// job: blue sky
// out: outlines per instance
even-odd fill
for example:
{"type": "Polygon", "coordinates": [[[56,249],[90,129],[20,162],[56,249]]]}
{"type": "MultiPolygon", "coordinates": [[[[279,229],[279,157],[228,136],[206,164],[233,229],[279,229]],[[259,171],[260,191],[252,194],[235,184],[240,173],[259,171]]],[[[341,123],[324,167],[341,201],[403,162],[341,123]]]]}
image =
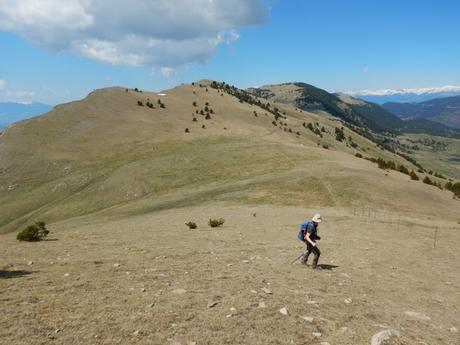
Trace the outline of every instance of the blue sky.
{"type": "Polygon", "coordinates": [[[147,6],[144,1],[131,1],[129,8],[120,1],[95,1],[69,0],[65,6],[58,0],[19,0],[6,5],[0,3],[0,101],[38,101],[55,104],[83,97],[93,89],[114,85],[159,90],[204,78],[223,80],[240,87],[295,81],[307,82],[330,91],[347,91],[429,87],[460,84],[460,2],[443,0],[407,1],[280,0],[276,1],[238,0],[152,0],[147,6]]]}

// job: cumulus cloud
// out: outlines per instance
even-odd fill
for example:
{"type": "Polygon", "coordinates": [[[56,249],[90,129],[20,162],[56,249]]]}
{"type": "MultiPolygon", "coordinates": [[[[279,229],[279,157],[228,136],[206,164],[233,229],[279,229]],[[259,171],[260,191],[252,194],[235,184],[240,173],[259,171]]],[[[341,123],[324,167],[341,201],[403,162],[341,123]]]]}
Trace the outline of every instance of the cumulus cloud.
{"type": "Polygon", "coordinates": [[[4,89],[5,89],[6,85],[6,82],[4,80],[0,79],[0,91],[4,89]]]}
{"type": "Polygon", "coordinates": [[[136,0],[129,1],[115,0],[109,1],[95,0],[17,0],[15,1],[0,1],[0,29],[13,32],[38,45],[55,50],[71,50],[89,58],[112,64],[125,64],[135,66],[146,66],[171,68],[197,62],[203,62],[214,53],[218,45],[231,43],[239,38],[236,28],[261,24],[267,16],[268,7],[264,0],[136,0]]]}
{"type": "Polygon", "coordinates": [[[355,96],[388,96],[402,94],[410,94],[419,95],[435,93],[453,93],[460,92],[460,86],[450,85],[436,87],[414,88],[388,89],[372,90],[350,91],[346,93],[355,96]]]}

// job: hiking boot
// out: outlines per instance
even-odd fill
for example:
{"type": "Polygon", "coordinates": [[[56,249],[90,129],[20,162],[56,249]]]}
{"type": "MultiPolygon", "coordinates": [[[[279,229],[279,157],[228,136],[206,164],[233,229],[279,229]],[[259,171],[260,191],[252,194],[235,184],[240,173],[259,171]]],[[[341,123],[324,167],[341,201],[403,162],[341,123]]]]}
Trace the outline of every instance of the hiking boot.
{"type": "Polygon", "coordinates": [[[303,256],[301,260],[301,264],[307,266],[307,264],[308,256],[303,256]]]}

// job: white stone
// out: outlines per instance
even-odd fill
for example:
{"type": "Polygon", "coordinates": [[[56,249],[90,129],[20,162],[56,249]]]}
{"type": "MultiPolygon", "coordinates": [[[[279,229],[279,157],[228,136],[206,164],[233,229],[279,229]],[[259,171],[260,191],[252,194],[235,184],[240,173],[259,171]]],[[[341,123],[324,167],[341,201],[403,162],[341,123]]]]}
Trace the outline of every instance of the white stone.
{"type": "Polygon", "coordinates": [[[387,329],[389,330],[384,330],[373,335],[371,339],[371,345],[382,345],[384,344],[389,340],[394,337],[399,337],[399,332],[396,331],[391,329],[387,329]]]}
{"type": "Polygon", "coordinates": [[[318,332],[312,332],[312,335],[315,337],[321,337],[322,335],[322,333],[318,332]]]}
{"type": "Polygon", "coordinates": [[[285,307],[282,308],[278,311],[283,315],[288,315],[288,309],[285,307]]]}
{"type": "Polygon", "coordinates": [[[455,327],[451,327],[450,330],[451,333],[458,333],[458,329],[455,327]]]}
{"type": "Polygon", "coordinates": [[[260,289],[265,293],[268,294],[272,294],[272,292],[268,289],[264,287],[265,288],[260,289]]]}
{"type": "Polygon", "coordinates": [[[186,293],[186,290],[182,288],[178,288],[180,289],[174,289],[172,292],[172,293],[177,294],[182,294],[186,293]]]}
{"type": "Polygon", "coordinates": [[[313,318],[313,317],[306,316],[302,316],[302,319],[310,323],[312,323],[314,319],[313,318]]]}
{"type": "Polygon", "coordinates": [[[220,302],[216,301],[209,301],[207,305],[208,310],[209,309],[214,307],[220,302]]]}
{"type": "Polygon", "coordinates": [[[65,273],[64,276],[65,277],[69,277],[71,275],[69,273],[65,273]]]}
{"type": "Polygon", "coordinates": [[[350,304],[354,301],[350,298],[348,298],[344,300],[344,303],[346,304],[350,304]]]}
{"type": "Polygon", "coordinates": [[[421,313],[413,311],[406,311],[405,314],[410,317],[417,320],[422,321],[430,321],[431,319],[431,318],[421,313]]]}
{"type": "Polygon", "coordinates": [[[265,302],[261,301],[260,301],[258,305],[258,308],[266,308],[266,306],[265,302]]]}
{"type": "Polygon", "coordinates": [[[29,261],[28,264],[29,266],[34,264],[34,262],[33,261],[29,261]]]}
{"type": "Polygon", "coordinates": [[[121,265],[119,263],[115,263],[114,266],[116,268],[120,267],[121,265]]]}

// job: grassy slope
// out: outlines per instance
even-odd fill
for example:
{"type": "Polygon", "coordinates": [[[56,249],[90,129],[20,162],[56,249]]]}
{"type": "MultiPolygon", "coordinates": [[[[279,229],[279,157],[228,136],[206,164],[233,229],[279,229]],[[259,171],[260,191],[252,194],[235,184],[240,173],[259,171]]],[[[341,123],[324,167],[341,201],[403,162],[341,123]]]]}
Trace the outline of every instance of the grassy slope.
{"type": "MultiPolygon", "coordinates": [[[[334,127],[341,123],[326,114],[315,114],[298,111],[288,105],[278,105],[288,116],[279,127],[272,126],[273,116],[260,108],[242,103],[232,96],[198,86],[184,85],[165,92],[166,96],[114,88],[95,91],[84,100],[59,106],[46,115],[12,125],[0,138],[0,168],[4,169],[0,177],[0,232],[11,231],[32,220],[43,219],[48,222],[98,212],[110,215],[136,214],[206,202],[267,203],[309,206],[342,206],[365,205],[403,209],[409,204],[417,204],[420,212],[442,212],[447,217],[455,217],[444,207],[438,211],[435,205],[450,205],[453,210],[456,205],[450,194],[432,187],[409,181],[407,176],[394,172],[386,174],[372,163],[352,157],[356,150],[334,140],[334,127]],[[328,133],[321,140],[301,124],[312,121],[325,127],[328,133]],[[209,121],[194,112],[203,108],[207,101],[215,113],[209,121]],[[157,109],[136,106],[139,99],[145,103],[148,97],[157,109]],[[156,103],[159,97],[167,106],[161,110],[156,103]],[[301,131],[300,137],[285,130],[301,131]],[[330,149],[326,150],[317,145],[328,144],[330,149]],[[395,193],[403,194],[394,201],[395,193]],[[198,122],[192,122],[193,115],[197,117],[198,122]],[[189,128],[192,133],[185,133],[185,128],[189,128]],[[195,100],[199,107],[191,106],[195,100]]],[[[346,136],[351,135],[360,148],[365,148],[364,155],[394,160],[409,165],[398,157],[376,148],[373,143],[345,129],[346,136]]]]}

